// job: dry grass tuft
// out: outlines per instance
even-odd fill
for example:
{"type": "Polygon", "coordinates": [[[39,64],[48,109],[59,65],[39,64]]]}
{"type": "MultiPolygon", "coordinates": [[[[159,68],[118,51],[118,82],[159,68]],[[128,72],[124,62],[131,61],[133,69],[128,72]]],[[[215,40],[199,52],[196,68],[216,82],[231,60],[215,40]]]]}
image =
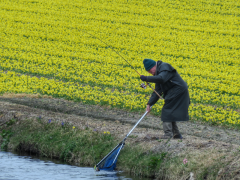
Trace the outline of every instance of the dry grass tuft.
{"type": "Polygon", "coordinates": [[[220,169],[218,173],[218,175],[216,179],[217,180],[233,179],[235,180],[236,178],[236,180],[240,179],[240,152],[237,156],[231,157],[232,158],[227,161],[229,161],[227,166],[224,166],[226,167],[220,169]]]}
{"type": "Polygon", "coordinates": [[[17,94],[11,93],[5,93],[0,97],[5,98],[22,98],[26,97],[31,98],[46,98],[50,99],[54,98],[52,96],[37,94],[31,94],[21,93],[17,94]]]}

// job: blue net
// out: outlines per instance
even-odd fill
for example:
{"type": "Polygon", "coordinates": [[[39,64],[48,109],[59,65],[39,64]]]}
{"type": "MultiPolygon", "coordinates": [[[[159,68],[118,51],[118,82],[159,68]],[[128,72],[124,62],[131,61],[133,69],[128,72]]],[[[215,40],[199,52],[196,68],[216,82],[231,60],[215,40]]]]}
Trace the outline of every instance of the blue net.
{"type": "Polygon", "coordinates": [[[120,153],[120,151],[123,147],[124,146],[119,146],[121,147],[116,148],[112,153],[108,155],[106,159],[104,160],[97,166],[99,170],[104,170],[111,171],[115,169],[116,167],[117,159],[120,153]]]}

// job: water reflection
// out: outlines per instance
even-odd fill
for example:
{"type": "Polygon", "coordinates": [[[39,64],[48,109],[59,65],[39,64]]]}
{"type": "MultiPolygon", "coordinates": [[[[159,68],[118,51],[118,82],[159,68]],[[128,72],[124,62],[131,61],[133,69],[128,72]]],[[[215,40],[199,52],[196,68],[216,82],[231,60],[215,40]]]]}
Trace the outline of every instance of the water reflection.
{"type": "MultiPolygon", "coordinates": [[[[7,152],[0,151],[0,180],[67,180],[71,179],[75,180],[135,180],[140,178],[130,177],[121,172],[112,172],[102,171],[98,172],[94,171],[92,167],[80,167],[67,164],[63,164],[62,162],[49,160],[43,158],[39,159],[33,156],[19,155],[7,152]]],[[[143,180],[148,180],[144,178],[143,180]]]]}

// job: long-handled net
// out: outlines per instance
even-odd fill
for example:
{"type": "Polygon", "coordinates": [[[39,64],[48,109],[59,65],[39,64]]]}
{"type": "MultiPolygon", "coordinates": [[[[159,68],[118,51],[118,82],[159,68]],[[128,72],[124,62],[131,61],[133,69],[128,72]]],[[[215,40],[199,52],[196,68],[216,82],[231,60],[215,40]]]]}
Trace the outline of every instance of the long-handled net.
{"type": "Polygon", "coordinates": [[[124,146],[125,145],[125,141],[127,138],[131,133],[134,129],[146,115],[148,112],[147,110],[134,126],[131,130],[121,142],[110,152],[93,168],[98,171],[103,170],[105,170],[110,171],[115,169],[116,167],[117,159],[119,155],[121,150],[124,146]]]}

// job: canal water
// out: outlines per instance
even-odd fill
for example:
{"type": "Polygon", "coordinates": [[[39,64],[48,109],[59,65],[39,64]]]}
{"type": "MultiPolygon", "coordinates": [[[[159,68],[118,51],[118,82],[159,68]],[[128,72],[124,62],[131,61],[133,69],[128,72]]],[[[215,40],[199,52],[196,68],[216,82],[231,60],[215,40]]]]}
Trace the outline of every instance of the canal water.
{"type": "MultiPolygon", "coordinates": [[[[80,167],[75,165],[65,164],[63,162],[56,160],[51,160],[46,158],[42,158],[34,156],[20,154],[16,154],[9,152],[0,151],[0,180],[136,180],[141,178],[132,177],[127,175],[122,172],[114,171],[115,172],[101,171],[97,172],[91,167],[80,167]]],[[[143,180],[149,180],[151,179],[145,178],[140,179],[143,180]]]]}

